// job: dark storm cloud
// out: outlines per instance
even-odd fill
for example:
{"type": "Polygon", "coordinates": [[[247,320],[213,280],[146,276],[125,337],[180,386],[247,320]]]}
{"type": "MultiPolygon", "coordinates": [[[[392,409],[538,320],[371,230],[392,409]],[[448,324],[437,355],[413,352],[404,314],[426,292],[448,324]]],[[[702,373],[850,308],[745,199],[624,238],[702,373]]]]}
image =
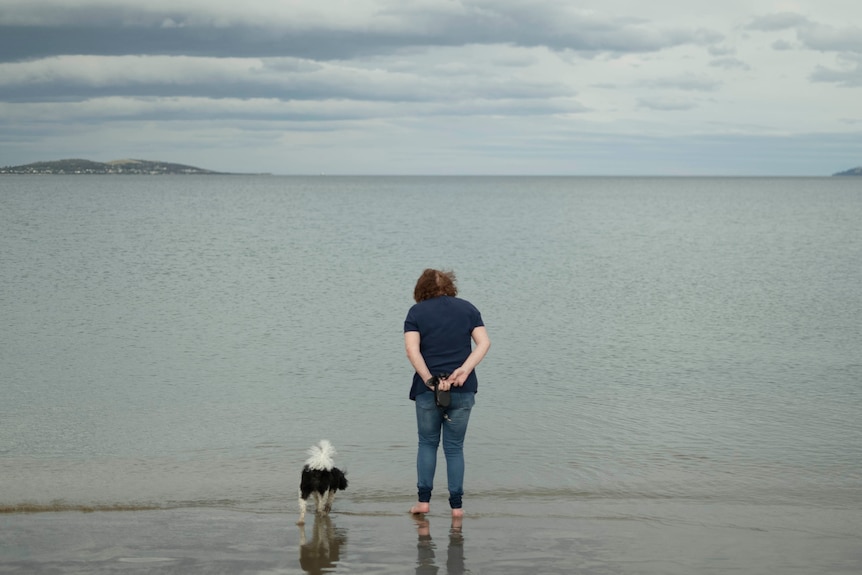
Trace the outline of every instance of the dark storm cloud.
{"type": "MultiPolygon", "coordinates": [[[[288,5],[273,3],[268,8],[281,8],[281,13],[267,13],[265,3],[258,4],[256,12],[227,12],[215,2],[202,12],[181,1],[169,9],[160,9],[158,3],[140,5],[40,2],[0,6],[0,62],[13,66],[39,64],[28,71],[5,72],[7,80],[0,79],[0,102],[69,102],[109,96],[145,97],[272,98],[283,100],[346,99],[403,102],[458,98],[519,99],[573,97],[573,91],[559,84],[497,74],[487,68],[504,64],[489,61],[485,69],[475,65],[450,74],[445,68],[428,69],[412,62],[426,49],[446,50],[472,46],[544,48],[552,51],[578,53],[589,57],[602,53],[651,52],[686,44],[705,45],[722,40],[722,35],[709,30],[666,27],[640,19],[600,17],[570,10],[564,3],[537,2],[475,1],[429,4],[375,4],[377,11],[327,15],[285,12],[288,5]],[[187,79],[168,75],[178,62],[163,61],[165,76],[135,72],[135,67],[147,62],[128,62],[128,73],[110,62],[110,58],[139,56],[214,59],[258,59],[266,64],[259,71],[225,69],[224,73],[200,74],[190,66],[187,79]],[[402,56],[409,63],[401,72],[390,67],[389,61],[379,73],[348,64],[322,74],[302,68],[328,62],[360,62],[395,54],[402,56]],[[66,56],[106,57],[102,64],[66,58],[61,65],[41,65],[66,56]],[[92,68],[109,67],[100,77],[93,79],[92,68]],[[456,83],[446,77],[461,74],[456,83]]],[[[530,67],[530,61],[510,65],[530,67]]]]}
{"type": "Polygon", "coordinates": [[[0,26],[0,61],[19,61],[67,54],[84,55],[181,55],[215,57],[265,57],[290,56],[321,60],[344,59],[386,52],[413,42],[417,39],[390,33],[371,35],[361,32],[325,30],[263,30],[241,25],[229,29],[137,27],[113,28],[106,26],[87,25],[66,27],[28,26],[29,27],[0,26]]]}
{"type": "Polygon", "coordinates": [[[184,55],[218,57],[263,57],[290,56],[320,60],[345,59],[391,52],[404,47],[441,46],[460,46],[470,44],[508,44],[522,46],[544,46],[557,51],[568,50],[589,53],[612,52],[650,52],[684,44],[709,44],[722,40],[722,34],[706,29],[666,28],[658,24],[632,19],[587,17],[562,10],[558,4],[510,5],[502,2],[478,7],[464,2],[465,10],[456,13],[409,7],[378,13],[378,20],[326,26],[313,22],[224,21],[189,13],[154,13],[135,7],[103,7],[98,10],[69,7],[41,16],[35,10],[27,19],[0,7],[0,61],[17,61],[67,54],[108,55],[184,55]]]}

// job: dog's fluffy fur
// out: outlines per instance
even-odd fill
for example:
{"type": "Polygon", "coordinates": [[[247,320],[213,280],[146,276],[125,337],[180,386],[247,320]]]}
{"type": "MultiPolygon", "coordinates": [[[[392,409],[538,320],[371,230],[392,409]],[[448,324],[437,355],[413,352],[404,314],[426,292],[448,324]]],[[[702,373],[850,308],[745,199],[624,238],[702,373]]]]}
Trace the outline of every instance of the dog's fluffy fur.
{"type": "Polygon", "coordinates": [[[316,513],[325,515],[329,513],[337,491],[346,489],[348,485],[346,473],[334,466],[333,458],[336,452],[329,440],[322,440],[308,450],[309,457],[306,461],[302,473],[299,494],[299,501],[300,517],[296,524],[304,525],[308,498],[314,493],[316,508],[316,513]]]}

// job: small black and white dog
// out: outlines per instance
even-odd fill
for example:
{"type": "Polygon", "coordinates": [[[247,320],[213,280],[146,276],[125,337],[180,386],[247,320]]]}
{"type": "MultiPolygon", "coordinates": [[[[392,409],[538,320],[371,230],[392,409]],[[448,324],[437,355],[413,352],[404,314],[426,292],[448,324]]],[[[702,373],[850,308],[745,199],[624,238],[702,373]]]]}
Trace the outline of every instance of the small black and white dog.
{"type": "Polygon", "coordinates": [[[309,457],[306,461],[302,473],[299,494],[299,501],[300,517],[296,524],[301,525],[305,524],[305,518],[308,498],[313,493],[315,498],[316,514],[329,514],[337,491],[346,489],[348,485],[346,474],[334,466],[333,459],[336,451],[328,440],[321,440],[317,445],[313,445],[308,451],[309,457]]]}

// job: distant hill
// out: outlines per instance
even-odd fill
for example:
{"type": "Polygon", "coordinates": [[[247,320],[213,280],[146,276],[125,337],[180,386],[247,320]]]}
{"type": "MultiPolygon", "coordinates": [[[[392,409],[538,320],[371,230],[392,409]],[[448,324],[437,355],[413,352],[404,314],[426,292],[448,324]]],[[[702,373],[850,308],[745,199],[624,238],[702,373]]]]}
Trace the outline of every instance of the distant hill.
{"type": "Polygon", "coordinates": [[[846,170],[846,171],[833,174],[833,176],[862,176],[862,166],[846,170]]]}
{"type": "Polygon", "coordinates": [[[72,175],[77,174],[122,175],[166,175],[170,174],[193,175],[213,175],[222,173],[186,165],[166,162],[131,159],[116,160],[105,163],[81,159],[66,159],[64,160],[39,162],[23,165],[0,168],[0,174],[72,175]]]}

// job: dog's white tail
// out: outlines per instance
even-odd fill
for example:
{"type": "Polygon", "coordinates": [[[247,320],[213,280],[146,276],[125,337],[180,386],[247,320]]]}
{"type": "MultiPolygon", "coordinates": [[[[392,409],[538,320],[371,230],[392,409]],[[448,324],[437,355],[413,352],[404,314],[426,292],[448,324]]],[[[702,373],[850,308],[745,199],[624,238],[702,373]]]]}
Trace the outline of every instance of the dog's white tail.
{"type": "Polygon", "coordinates": [[[306,460],[306,464],[309,468],[317,470],[331,470],[334,464],[333,459],[336,453],[335,449],[328,440],[321,440],[318,444],[310,447],[308,453],[310,457],[306,460]]]}

